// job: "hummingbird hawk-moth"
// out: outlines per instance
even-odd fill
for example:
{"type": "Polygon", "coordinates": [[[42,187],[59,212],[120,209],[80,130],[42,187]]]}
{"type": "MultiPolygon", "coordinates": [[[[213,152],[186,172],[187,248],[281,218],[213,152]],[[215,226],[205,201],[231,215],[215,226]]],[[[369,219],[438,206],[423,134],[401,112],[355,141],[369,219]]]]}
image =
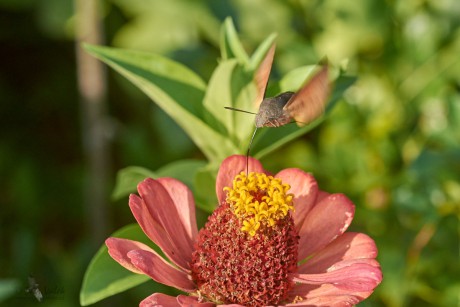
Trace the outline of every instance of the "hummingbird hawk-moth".
{"type": "Polygon", "coordinates": [[[330,85],[328,75],[328,67],[327,63],[323,63],[319,71],[303,84],[297,92],[285,92],[273,97],[266,98],[265,94],[275,52],[275,45],[273,45],[267,53],[260,66],[256,72],[254,78],[257,90],[256,104],[259,108],[258,112],[254,113],[229,107],[224,107],[228,109],[257,115],[255,116],[255,129],[250,141],[247,153],[248,156],[257,129],[263,127],[279,127],[295,121],[300,127],[308,124],[320,116],[324,111],[330,91],[330,85]]]}

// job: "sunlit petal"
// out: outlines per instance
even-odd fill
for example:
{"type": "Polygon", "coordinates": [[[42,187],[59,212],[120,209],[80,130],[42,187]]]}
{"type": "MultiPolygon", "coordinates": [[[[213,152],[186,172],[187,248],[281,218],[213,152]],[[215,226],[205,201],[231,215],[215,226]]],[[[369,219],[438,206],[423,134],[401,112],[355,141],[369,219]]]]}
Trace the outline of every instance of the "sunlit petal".
{"type": "MultiPolygon", "coordinates": [[[[220,167],[217,175],[216,184],[216,193],[218,198],[219,204],[225,200],[225,196],[226,194],[223,189],[225,187],[231,187],[234,177],[241,172],[246,172],[246,168],[247,162],[245,156],[238,155],[234,155],[225,159],[222,163],[220,167]]],[[[259,161],[249,156],[249,172],[255,172],[264,173],[262,165],[259,161]]]]}
{"type": "Polygon", "coordinates": [[[344,232],[348,227],[353,219],[355,208],[352,202],[347,197],[342,194],[333,194],[326,197],[313,208],[308,214],[299,232],[300,237],[299,250],[299,261],[315,253],[328,244],[344,232]]]}
{"type": "Polygon", "coordinates": [[[300,229],[305,218],[317,201],[318,185],[316,181],[312,175],[299,169],[291,169],[293,168],[280,171],[275,177],[280,178],[285,183],[289,184],[292,188],[288,191],[294,195],[294,205],[295,209],[293,213],[294,220],[296,224],[297,229],[300,229]]]}
{"type": "Polygon", "coordinates": [[[360,233],[353,233],[345,233],[339,237],[326,247],[316,254],[310,259],[299,267],[299,273],[323,273],[337,263],[343,261],[347,261],[357,259],[374,259],[377,255],[377,249],[373,240],[367,235],[360,233]]]}
{"type": "Polygon", "coordinates": [[[168,258],[185,271],[189,269],[189,260],[190,254],[187,254],[187,248],[184,248],[176,243],[175,241],[157,221],[155,218],[153,218],[144,201],[136,195],[132,194],[130,197],[129,204],[132,212],[138,223],[148,237],[156,244],[157,244],[168,258]]]}
{"type": "Polygon", "coordinates": [[[129,251],[128,256],[135,267],[156,281],[163,284],[188,292],[194,291],[196,288],[195,284],[190,280],[189,275],[180,270],[177,269],[168,263],[157,254],[143,250],[129,251]]]}
{"type": "Polygon", "coordinates": [[[108,248],[108,252],[110,256],[124,267],[129,270],[136,273],[143,273],[135,267],[132,263],[130,259],[127,255],[128,252],[132,250],[140,250],[138,249],[154,252],[150,247],[140,242],[125,239],[110,237],[105,242],[108,248]]]}
{"type": "Polygon", "coordinates": [[[188,187],[184,184],[176,179],[170,178],[160,178],[156,180],[161,183],[168,193],[176,207],[179,217],[187,232],[189,236],[190,241],[194,242],[198,232],[196,221],[195,208],[195,202],[192,193],[188,187]]]}
{"type": "Polygon", "coordinates": [[[154,293],[146,298],[140,303],[139,307],[156,307],[160,306],[177,307],[181,307],[180,303],[177,302],[177,298],[175,297],[160,293],[154,293]]]}

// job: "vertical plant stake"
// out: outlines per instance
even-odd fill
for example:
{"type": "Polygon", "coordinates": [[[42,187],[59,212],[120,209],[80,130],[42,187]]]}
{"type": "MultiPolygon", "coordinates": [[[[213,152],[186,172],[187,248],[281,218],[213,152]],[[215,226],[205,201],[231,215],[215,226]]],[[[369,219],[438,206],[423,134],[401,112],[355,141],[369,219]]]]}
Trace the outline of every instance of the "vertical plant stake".
{"type": "Polygon", "coordinates": [[[247,161],[247,173],[248,171],[248,162],[250,150],[253,140],[258,128],[267,127],[279,127],[295,121],[300,127],[308,124],[320,116],[324,111],[325,107],[331,88],[328,76],[328,66],[327,62],[323,63],[320,69],[311,79],[307,80],[304,84],[296,93],[287,91],[278,95],[278,96],[266,98],[265,94],[274,56],[276,46],[274,44],[268,52],[255,74],[255,81],[257,89],[256,106],[260,107],[257,113],[247,111],[230,107],[224,107],[227,109],[256,115],[255,120],[255,128],[250,141],[246,155],[247,161]]]}

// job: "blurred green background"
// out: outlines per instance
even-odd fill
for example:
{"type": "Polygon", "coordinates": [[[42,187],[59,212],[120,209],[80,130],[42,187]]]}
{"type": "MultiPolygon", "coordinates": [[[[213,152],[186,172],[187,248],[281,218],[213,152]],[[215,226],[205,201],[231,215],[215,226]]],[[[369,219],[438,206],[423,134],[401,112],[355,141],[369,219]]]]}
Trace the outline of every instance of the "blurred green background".
{"type": "MultiPolygon", "coordinates": [[[[355,219],[350,229],[370,234],[377,243],[384,279],[373,295],[359,306],[460,306],[459,208],[460,203],[460,3],[456,0],[409,0],[403,1],[349,0],[345,1],[259,0],[208,1],[200,0],[113,0],[98,2],[103,44],[158,53],[185,64],[207,81],[219,58],[219,33],[221,24],[228,15],[232,17],[245,48],[250,52],[272,32],[278,33],[276,54],[271,78],[276,79],[298,66],[311,64],[326,54],[334,65],[347,65],[349,73],[357,76],[358,80],[326,120],[316,129],[263,159],[265,167],[274,172],[287,167],[299,167],[314,174],[323,190],[346,193],[356,205],[355,219]]],[[[133,164],[155,170],[169,162],[186,158],[205,159],[183,131],[140,91],[115,72],[107,69],[102,74],[107,83],[99,119],[104,123],[101,136],[93,139],[87,125],[89,116],[77,73],[83,62],[76,60],[76,34],[81,26],[75,13],[80,4],[94,1],[48,0],[0,0],[0,53],[2,61],[0,72],[0,304],[10,306],[39,304],[31,293],[26,293],[29,275],[34,277],[44,295],[43,306],[79,306],[78,297],[84,272],[92,256],[111,232],[134,221],[125,199],[113,202],[110,197],[118,170],[133,164]],[[91,158],[91,140],[98,140],[103,146],[98,170],[91,158]],[[100,207],[94,208],[94,200],[99,200],[100,207]]],[[[135,305],[156,287],[152,281],[141,286],[101,302],[94,306],[116,306],[135,305]]]]}

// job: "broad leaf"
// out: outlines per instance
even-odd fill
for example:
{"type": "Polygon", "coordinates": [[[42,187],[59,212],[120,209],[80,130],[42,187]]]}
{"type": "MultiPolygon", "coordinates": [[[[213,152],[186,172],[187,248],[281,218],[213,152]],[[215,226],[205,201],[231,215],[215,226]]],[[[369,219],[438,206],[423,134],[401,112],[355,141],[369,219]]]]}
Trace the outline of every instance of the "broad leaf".
{"type": "MultiPolygon", "coordinates": [[[[306,80],[312,76],[312,74],[318,66],[316,65],[306,65],[308,66],[303,66],[292,70],[285,75],[283,77],[280,81],[277,89],[281,92],[291,91],[295,92],[304,84],[306,80]]],[[[274,95],[279,94],[275,93],[274,95]]]]}
{"type": "MultiPolygon", "coordinates": [[[[206,104],[221,107],[210,112],[225,123],[229,136],[235,144],[238,149],[235,153],[245,153],[247,144],[247,135],[253,131],[255,116],[244,113],[235,111],[227,111],[223,113],[221,108],[227,106],[231,106],[238,109],[251,112],[258,112],[255,108],[254,100],[257,94],[255,86],[253,82],[254,72],[258,67],[268,51],[273,44],[276,34],[272,34],[260,45],[248,61],[246,61],[246,55],[240,57],[237,55],[238,51],[233,52],[232,55],[239,60],[237,64],[221,62],[221,63],[211,79],[205,100],[206,104]],[[225,70],[219,68],[224,65],[227,66],[225,70]],[[212,99],[206,99],[209,95],[212,99]],[[228,69],[229,65],[233,69],[228,69]],[[212,100],[216,102],[209,103],[212,100]]],[[[224,29],[223,36],[232,38],[236,41],[230,46],[222,45],[223,50],[232,46],[237,46],[234,50],[240,50],[241,46],[238,39],[232,21],[227,20],[224,29]]]]}
{"type": "MultiPolygon", "coordinates": [[[[158,55],[150,53],[97,46],[85,45],[87,50],[119,72],[142,90],[183,128],[195,143],[203,152],[209,160],[223,160],[230,152],[234,152],[235,148],[228,138],[215,130],[205,122],[204,118],[208,119],[213,115],[205,114],[206,110],[202,106],[202,101],[204,97],[205,83],[194,73],[183,65],[158,55]]],[[[217,123],[217,120],[212,120],[211,123],[217,123]]]]}
{"type": "Polygon", "coordinates": [[[249,61],[248,65],[248,69],[252,71],[254,71],[258,68],[262,61],[265,57],[268,51],[273,44],[277,35],[278,34],[274,33],[269,36],[260,44],[252,55],[249,61]]]}
{"type": "Polygon", "coordinates": [[[247,54],[242,45],[238,37],[238,35],[232,20],[229,16],[225,20],[221,35],[221,42],[220,46],[222,59],[226,60],[236,58],[240,63],[247,64],[249,59],[247,54]]]}
{"type": "Polygon", "coordinates": [[[209,163],[208,165],[200,169],[196,174],[194,184],[196,188],[196,202],[197,206],[204,210],[208,212],[212,212],[218,205],[215,186],[216,186],[216,178],[219,165],[213,163],[209,163]]]}
{"type": "Polygon", "coordinates": [[[206,162],[201,160],[178,160],[180,161],[175,161],[162,167],[154,172],[145,168],[136,166],[127,167],[119,171],[117,175],[116,185],[112,194],[112,198],[116,200],[136,192],[138,183],[149,177],[151,178],[170,177],[177,179],[184,183],[193,191],[193,184],[196,173],[201,168],[206,165],[206,162]]]}
{"type": "Polygon", "coordinates": [[[117,176],[115,187],[112,193],[112,199],[116,200],[126,196],[132,193],[136,192],[138,184],[145,179],[149,177],[157,179],[158,175],[152,171],[142,167],[135,166],[131,166],[122,169],[118,171],[117,176]]]}
{"type": "Polygon", "coordinates": [[[208,110],[206,121],[211,123],[214,126],[220,123],[219,132],[224,135],[231,135],[234,128],[232,124],[232,113],[224,109],[225,106],[232,106],[235,99],[232,95],[231,86],[231,80],[233,75],[233,71],[237,64],[237,60],[225,60],[220,62],[218,66],[214,71],[209,82],[203,102],[203,106],[208,110]]]}
{"type": "MultiPolygon", "coordinates": [[[[84,306],[92,304],[105,298],[124,291],[147,281],[151,278],[147,276],[133,273],[123,267],[110,257],[107,247],[103,245],[92,259],[85,273],[80,294],[80,304],[84,306]]],[[[152,242],[148,239],[137,224],[131,224],[115,232],[112,236],[115,237],[132,239],[146,244],[152,246],[152,242]]],[[[158,251],[160,249],[154,248],[158,251]]]]}
{"type": "Polygon", "coordinates": [[[18,293],[19,293],[21,286],[21,282],[17,279],[0,279],[0,302],[4,301],[18,293]]]}
{"type": "Polygon", "coordinates": [[[208,162],[201,160],[179,160],[166,165],[162,167],[155,172],[159,177],[171,177],[181,181],[185,184],[194,192],[194,183],[195,177],[198,171],[204,167],[208,162]]]}
{"type": "MultiPolygon", "coordinates": [[[[257,90],[254,82],[253,81],[253,72],[248,72],[241,66],[237,66],[233,74],[231,87],[233,95],[236,99],[233,106],[238,109],[256,113],[254,101],[257,94],[257,90]]],[[[235,111],[231,111],[232,117],[233,115],[234,129],[231,138],[236,140],[236,145],[240,151],[234,153],[243,153],[246,151],[247,135],[251,133],[254,127],[255,115],[235,111]]]]}
{"type": "Polygon", "coordinates": [[[254,116],[239,112],[223,109],[227,106],[249,111],[253,111],[253,100],[256,94],[255,87],[253,83],[253,73],[247,71],[235,60],[226,60],[221,62],[213,74],[209,83],[204,100],[204,105],[208,112],[214,118],[218,119],[222,126],[220,131],[227,136],[233,142],[235,147],[233,152],[228,152],[228,155],[244,152],[241,148],[241,142],[246,140],[246,136],[252,129],[254,120],[254,116]]]}

